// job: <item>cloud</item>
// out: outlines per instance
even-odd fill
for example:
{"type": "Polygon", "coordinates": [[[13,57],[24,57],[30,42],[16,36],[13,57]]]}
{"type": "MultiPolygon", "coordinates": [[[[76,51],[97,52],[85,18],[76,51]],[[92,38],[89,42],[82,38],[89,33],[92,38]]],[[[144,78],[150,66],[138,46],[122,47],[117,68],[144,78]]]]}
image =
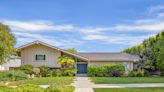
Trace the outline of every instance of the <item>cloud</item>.
{"type": "Polygon", "coordinates": [[[164,5],[163,4],[159,4],[161,5],[152,6],[148,8],[149,12],[151,13],[158,12],[162,10],[164,10],[164,5]]]}
{"type": "Polygon", "coordinates": [[[70,24],[56,25],[49,21],[25,21],[11,20],[1,20],[1,22],[8,25],[14,30],[21,31],[25,31],[23,30],[33,32],[48,31],[53,31],[51,30],[55,31],[53,30],[60,31],[71,31],[73,29],[73,25],[70,24]]]}
{"type": "Polygon", "coordinates": [[[159,31],[164,29],[164,22],[157,18],[154,18],[150,19],[140,19],[134,20],[134,22],[130,24],[116,24],[115,26],[97,27],[86,27],[76,26],[73,24],[63,24],[57,25],[53,23],[55,22],[45,20],[39,21],[41,20],[33,21],[29,21],[9,20],[3,20],[3,23],[9,25],[12,30],[12,31],[16,36],[17,37],[19,46],[23,44],[37,40],[43,41],[52,45],[54,45],[65,48],[73,48],[77,47],[81,45],[85,45],[86,42],[91,41],[95,41],[99,43],[115,44],[132,45],[136,45],[142,42],[142,41],[152,35],[147,35],[135,36],[134,34],[133,36],[128,33],[137,32],[139,32],[138,33],[143,31],[152,33],[159,32],[159,31]],[[54,31],[59,33],[58,34],[54,33],[54,31]],[[65,37],[64,36],[65,34],[69,36],[65,37]],[[46,33],[49,32],[49,34],[46,33]],[[61,31],[62,33],[62,34],[60,33],[61,31]]]}
{"type": "Polygon", "coordinates": [[[149,36],[153,36],[156,34],[151,34],[151,35],[137,36],[123,35],[108,36],[106,35],[89,35],[85,37],[82,38],[85,40],[91,41],[94,40],[94,41],[97,40],[101,42],[102,41],[106,43],[120,44],[129,45],[133,46],[134,45],[140,44],[143,40],[148,38],[149,36]]]}
{"type": "Polygon", "coordinates": [[[164,17],[164,12],[156,14],[159,16],[157,17],[164,17]]]}
{"type": "Polygon", "coordinates": [[[118,25],[112,28],[112,30],[121,31],[155,31],[155,32],[159,31],[164,30],[164,22],[160,22],[162,23],[148,24],[141,24],[137,25],[139,24],[133,25],[118,25]]]}
{"type": "Polygon", "coordinates": [[[70,38],[64,39],[57,38],[54,36],[45,35],[36,33],[21,32],[12,32],[15,36],[16,34],[18,45],[18,46],[29,43],[30,42],[36,41],[37,40],[45,42],[54,46],[57,46],[65,48],[70,48],[78,46],[82,44],[84,42],[77,40],[79,39],[74,39],[70,38]]]}

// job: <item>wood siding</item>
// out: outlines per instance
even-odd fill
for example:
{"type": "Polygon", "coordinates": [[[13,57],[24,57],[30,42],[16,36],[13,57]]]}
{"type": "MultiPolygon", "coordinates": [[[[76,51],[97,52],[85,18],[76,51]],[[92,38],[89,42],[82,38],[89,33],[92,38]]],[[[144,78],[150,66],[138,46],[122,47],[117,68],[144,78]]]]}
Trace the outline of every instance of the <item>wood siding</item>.
{"type": "Polygon", "coordinates": [[[39,67],[44,65],[48,67],[55,68],[61,67],[59,66],[61,65],[57,64],[57,59],[60,55],[61,57],[61,52],[57,50],[41,45],[36,45],[38,44],[34,45],[33,45],[25,48],[21,50],[21,61],[22,65],[26,64],[30,64],[34,66],[35,67],[39,67]],[[46,55],[46,60],[36,60],[36,55],[38,54],[42,54],[46,55]]]}

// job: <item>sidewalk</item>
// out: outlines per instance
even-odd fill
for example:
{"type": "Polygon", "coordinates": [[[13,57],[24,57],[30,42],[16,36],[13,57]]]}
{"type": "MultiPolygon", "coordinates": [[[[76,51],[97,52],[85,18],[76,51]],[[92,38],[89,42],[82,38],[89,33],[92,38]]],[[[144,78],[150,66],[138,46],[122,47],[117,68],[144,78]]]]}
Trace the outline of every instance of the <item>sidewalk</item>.
{"type": "Polygon", "coordinates": [[[119,88],[134,87],[164,87],[164,83],[145,83],[131,84],[96,84],[92,83],[89,79],[89,77],[77,77],[74,79],[74,83],[70,84],[73,86],[75,86],[75,91],[73,92],[93,92],[93,88],[119,88]]]}
{"type": "Polygon", "coordinates": [[[164,83],[144,83],[140,84],[96,84],[92,87],[95,88],[119,88],[132,87],[164,87],[164,83]]]}

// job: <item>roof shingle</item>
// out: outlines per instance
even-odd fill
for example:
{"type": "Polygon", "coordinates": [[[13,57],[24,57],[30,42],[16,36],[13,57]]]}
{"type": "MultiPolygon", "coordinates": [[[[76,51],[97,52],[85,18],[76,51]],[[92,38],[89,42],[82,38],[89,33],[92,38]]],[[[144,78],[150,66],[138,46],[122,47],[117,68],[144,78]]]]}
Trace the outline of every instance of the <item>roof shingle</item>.
{"type": "Polygon", "coordinates": [[[127,54],[128,53],[99,53],[95,52],[97,53],[76,53],[79,55],[89,59],[91,61],[138,61],[140,59],[139,56],[127,54]]]}

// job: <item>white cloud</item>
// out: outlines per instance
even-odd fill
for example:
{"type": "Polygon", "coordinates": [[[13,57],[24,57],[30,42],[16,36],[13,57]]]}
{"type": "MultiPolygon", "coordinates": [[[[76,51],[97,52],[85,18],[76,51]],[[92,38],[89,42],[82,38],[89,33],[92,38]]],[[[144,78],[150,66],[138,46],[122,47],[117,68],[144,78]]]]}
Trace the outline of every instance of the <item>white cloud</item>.
{"type": "Polygon", "coordinates": [[[60,31],[71,31],[73,29],[73,25],[70,24],[56,25],[49,21],[24,21],[10,20],[2,20],[1,19],[2,23],[9,25],[13,30],[22,31],[26,30],[27,31],[33,32],[48,31],[53,31],[51,30],[55,31],[53,30],[60,31]]]}
{"type": "Polygon", "coordinates": [[[153,31],[157,32],[158,30],[158,32],[162,30],[164,30],[164,22],[160,23],[150,24],[143,24],[137,25],[139,24],[133,25],[118,25],[112,28],[112,30],[121,31],[153,31]]]}
{"type": "Polygon", "coordinates": [[[157,17],[164,17],[164,12],[156,14],[159,16],[157,17]]]}
{"type": "Polygon", "coordinates": [[[120,44],[129,45],[133,46],[134,45],[140,44],[143,40],[148,38],[150,36],[154,36],[154,34],[150,34],[152,35],[137,36],[123,35],[108,36],[106,35],[88,35],[82,38],[85,40],[92,41],[99,40],[97,41],[102,41],[106,43],[120,44]]]}
{"type": "Polygon", "coordinates": [[[162,5],[158,5],[149,7],[149,12],[154,13],[152,12],[157,12],[161,10],[164,10],[164,5],[160,4],[162,5]]]}
{"type": "Polygon", "coordinates": [[[73,48],[80,45],[85,44],[85,42],[90,41],[98,41],[109,44],[110,43],[114,44],[135,45],[141,42],[145,39],[149,37],[151,35],[135,36],[128,35],[128,32],[142,32],[140,31],[150,32],[155,33],[153,32],[158,32],[164,29],[164,22],[157,18],[153,18],[151,19],[143,19],[133,20],[135,21],[131,24],[119,24],[115,26],[99,27],[84,27],[74,26],[73,24],[69,24],[55,25],[53,22],[49,21],[23,21],[3,20],[3,22],[11,27],[12,31],[16,36],[18,40],[18,43],[22,45],[23,44],[33,41],[38,40],[46,42],[50,44],[62,47],[64,47],[69,48],[67,47],[73,48]],[[71,34],[69,37],[65,38],[63,36],[63,34],[60,34],[61,37],[54,37],[57,35],[52,32],[55,31],[61,32],[63,31],[72,32],[75,34],[71,34]],[[48,31],[53,33],[50,35],[43,34],[47,32],[48,31]],[[117,33],[121,30],[120,34],[117,33]],[[55,34],[54,35],[54,36],[51,35],[55,34]],[[41,32],[43,33],[38,33],[41,32]]]}
{"type": "Polygon", "coordinates": [[[79,39],[66,38],[68,39],[62,39],[56,38],[53,36],[39,34],[35,33],[37,34],[33,33],[23,32],[13,32],[14,35],[16,35],[18,44],[19,46],[25,44],[26,44],[30,42],[36,41],[37,40],[45,42],[54,46],[57,46],[65,48],[70,48],[75,47],[82,44],[84,42],[77,40],[79,39]]]}

